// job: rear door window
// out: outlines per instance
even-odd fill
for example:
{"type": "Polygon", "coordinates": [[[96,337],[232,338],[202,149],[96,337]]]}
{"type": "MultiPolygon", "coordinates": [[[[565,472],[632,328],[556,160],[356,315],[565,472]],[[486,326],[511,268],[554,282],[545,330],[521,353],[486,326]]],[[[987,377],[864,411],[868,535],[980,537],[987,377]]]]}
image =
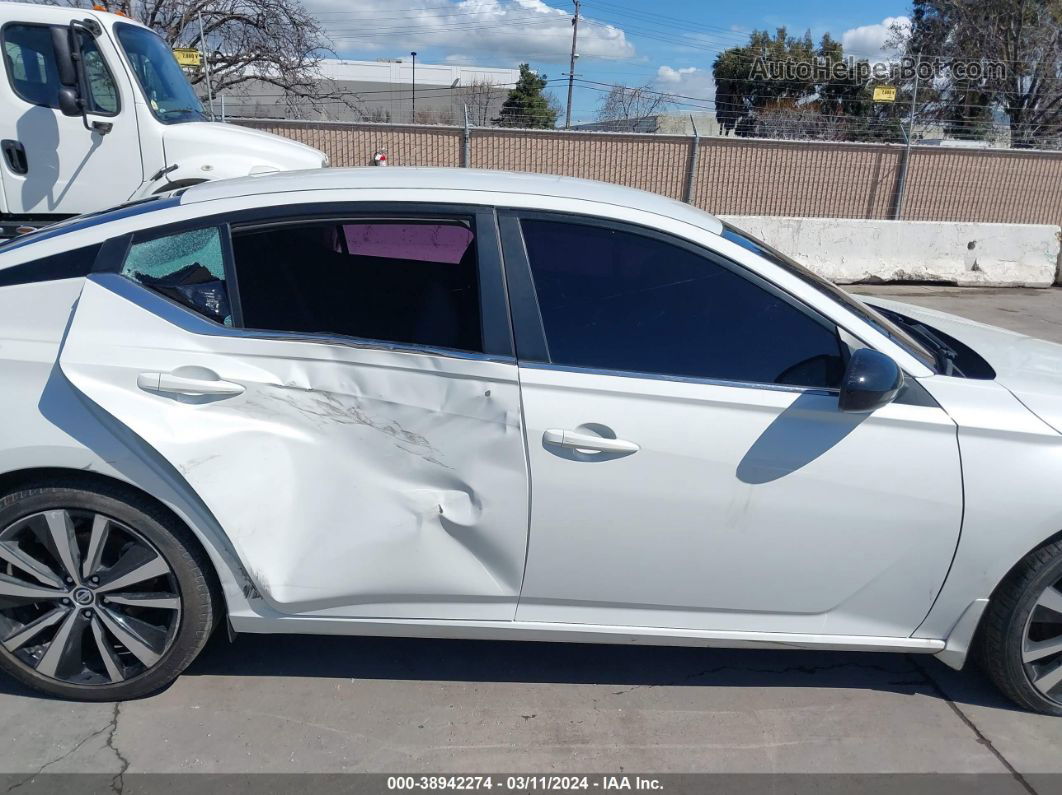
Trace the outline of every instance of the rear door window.
{"type": "Polygon", "coordinates": [[[121,274],[189,308],[210,319],[231,326],[232,320],[224,262],[221,227],[212,227],[190,230],[133,243],[123,264],[121,274]]]}
{"type": "Polygon", "coordinates": [[[461,218],[400,219],[364,219],[312,221],[233,231],[233,249],[244,327],[255,329],[340,335],[365,339],[479,352],[483,349],[480,312],[476,239],[470,220],[461,218]]]}

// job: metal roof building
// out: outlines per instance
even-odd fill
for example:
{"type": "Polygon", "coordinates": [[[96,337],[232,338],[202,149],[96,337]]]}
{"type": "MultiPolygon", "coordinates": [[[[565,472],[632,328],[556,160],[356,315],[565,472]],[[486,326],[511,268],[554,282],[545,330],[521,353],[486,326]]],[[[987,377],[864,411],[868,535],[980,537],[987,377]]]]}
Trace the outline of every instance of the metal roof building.
{"type": "Polygon", "coordinates": [[[293,118],[335,121],[369,121],[403,123],[459,124],[463,122],[464,106],[468,106],[471,123],[484,125],[497,116],[508,93],[519,77],[519,69],[441,64],[423,64],[408,58],[372,61],[325,59],[320,63],[318,87],[323,98],[318,101],[286,97],[278,87],[261,81],[251,81],[214,99],[215,115],[221,116],[223,102],[225,117],[270,118],[293,118]]]}

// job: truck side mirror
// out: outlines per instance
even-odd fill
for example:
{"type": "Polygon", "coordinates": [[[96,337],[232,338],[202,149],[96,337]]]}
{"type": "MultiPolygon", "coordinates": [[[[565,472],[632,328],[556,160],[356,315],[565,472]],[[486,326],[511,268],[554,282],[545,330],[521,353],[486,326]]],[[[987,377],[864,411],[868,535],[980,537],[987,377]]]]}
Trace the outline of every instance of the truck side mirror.
{"type": "Polygon", "coordinates": [[[86,77],[80,37],[82,29],[90,36],[98,36],[102,32],[96,22],[90,19],[71,21],[66,29],[55,27],[51,28],[52,45],[56,60],[60,86],[57,99],[60,112],[69,117],[80,116],[86,129],[104,135],[110,131],[113,125],[108,122],[97,122],[89,123],[87,104],[85,98],[88,94],[88,82],[86,77]]]}
{"type": "Polygon", "coordinates": [[[78,85],[78,75],[71,45],[71,38],[74,32],[69,28],[52,27],[51,32],[53,49],[56,61],[59,81],[60,85],[76,89],[78,85]]]}
{"type": "Polygon", "coordinates": [[[70,86],[63,85],[59,88],[58,97],[58,103],[60,111],[66,116],[83,116],[80,99],[75,88],[70,86]]]}

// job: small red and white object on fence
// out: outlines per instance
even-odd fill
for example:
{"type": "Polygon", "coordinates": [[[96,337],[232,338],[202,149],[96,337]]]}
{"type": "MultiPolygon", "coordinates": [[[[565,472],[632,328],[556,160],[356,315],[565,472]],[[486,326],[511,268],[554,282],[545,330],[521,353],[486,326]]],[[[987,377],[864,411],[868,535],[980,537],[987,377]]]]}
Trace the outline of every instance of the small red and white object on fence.
{"type": "Polygon", "coordinates": [[[388,166],[388,161],[386,150],[377,150],[373,156],[373,164],[377,166],[388,166]]]}

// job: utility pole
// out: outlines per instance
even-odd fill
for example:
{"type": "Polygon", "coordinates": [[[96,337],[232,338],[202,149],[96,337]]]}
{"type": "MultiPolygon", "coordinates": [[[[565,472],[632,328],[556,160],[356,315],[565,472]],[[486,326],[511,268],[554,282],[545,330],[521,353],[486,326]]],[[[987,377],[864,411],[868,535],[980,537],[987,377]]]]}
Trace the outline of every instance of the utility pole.
{"type": "Polygon", "coordinates": [[[209,61],[209,54],[205,37],[204,28],[201,11],[197,13],[200,32],[200,43],[202,51],[207,87],[211,121],[215,121],[211,71],[209,61]]]}
{"type": "Polygon", "coordinates": [[[576,49],[581,0],[573,0],[575,8],[575,12],[572,21],[573,30],[568,81],[567,105],[565,121],[565,129],[570,129],[572,108],[573,91],[575,72],[575,65],[578,55],[576,49]]]}
{"type": "Polygon", "coordinates": [[[908,126],[906,137],[906,145],[899,180],[893,218],[897,220],[901,220],[905,195],[907,178],[913,139],[913,131],[916,113],[916,107],[919,85],[919,75],[921,59],[920,51],[916,56],[915,77],[913,87],[908,126]]]}
{"type": "Polygon", "coordinates": [[[416,57],[417,53],[413,51],[411,52],[412,60],[412,110],[411,123],[416,123],[415,110],[415,90],[416,88],[415,79],[416,57]]]}

